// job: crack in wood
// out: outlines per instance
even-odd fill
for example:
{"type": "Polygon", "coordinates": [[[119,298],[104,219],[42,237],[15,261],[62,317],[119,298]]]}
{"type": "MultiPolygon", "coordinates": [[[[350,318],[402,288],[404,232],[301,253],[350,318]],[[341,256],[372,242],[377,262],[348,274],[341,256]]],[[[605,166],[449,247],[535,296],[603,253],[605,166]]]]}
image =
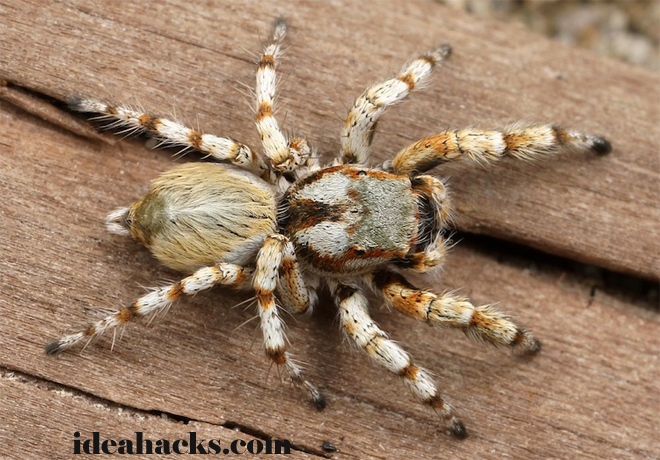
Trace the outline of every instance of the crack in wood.
{"type": "MultiPolygon", "coordinates": [[[[273,436],[262,430],[232,421],[226,421],[222,423],[216,423],[205,420],[192,418],[182,415],[160,410],[150,410],[128,405],[103,398],[75,387],[4,366],[0,366],[0,378],[4,379],[17,380],[24,384],[30,385],[50,391],[65,391],[92,404],[100,404],[107,408],[125,411],[143,416],[150,416],[161,419],[168,420],[185,425],[193,423],[205,424],[239,432],[257,439],[266,441],[280,439],[276,436],[273,436]]],[[[291,449],[300,452],[325,458],[331,458],[331,456],[321,450],[290,442],[291,449]]]]}
{"type": "Polygon", "coordinates": [[[489,236],[464,233],[456,233],[453,238],[461,238],[461,245],[488,255],[499,262],[525,269],[548,273],[555,272],[561,273],[560,280],[566,273],[570,275],[588,289],[588,307],[594,301],[598,292],[603,292],[624,302],[634,298],[635,303],[652,312],[660,312],[660,292],[655,281],[632,275],[620,273],[600,267],[544,252],[522,244],[512,242],[489,236]]]}
{"type": "Polygon", "coordinates": [[[114,139],[108,136],[102,136],[87,123],[78,121],[71,113],[56,106],[57,100],[41,92],[14,84],[6,80],[0,81],[0,99],[33,115],[39,118],[74,134],[78,136],[96,141],[100,141],[113,146],[115,143],[114,139]]]}

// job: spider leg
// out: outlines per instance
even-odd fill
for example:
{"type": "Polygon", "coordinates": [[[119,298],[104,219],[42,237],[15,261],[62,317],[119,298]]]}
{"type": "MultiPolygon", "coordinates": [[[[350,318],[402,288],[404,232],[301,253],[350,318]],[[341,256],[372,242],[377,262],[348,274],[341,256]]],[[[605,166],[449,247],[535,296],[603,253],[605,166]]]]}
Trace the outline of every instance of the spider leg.
{"type": "Polygon", "coordinates": [[[426,171],[444,162],[467,157],[473,160],[483,162],[495,162],[506,156],[527,160],[533,160],[566,152],[592,152],[601,156],[611,151],[611,144],[602,137],[570,130],[554,125],[535,125],[527,126],[513,125],[501,131],[472,129],[450,130],[425,138],[406,147],[397,154],[392,163],[392,170],[398,174],[409,174],[426,171]]]}
{"type": "Polygon", "coordinates": [[[387,336],[371,318],[368,312],[368,301],[360,288],[343,284],[331,280],[328,284],[339,309],[340,320],[343,331],[363,350],[377,363],[391,372],[400,376],[405,384],[420,401],[435,410],[446,423],[449,430],[454,436],[461,439],[467,437],[467,432],[462,422],[454,413],[452,408],[443,398],[435,383],[426,370],[416,365],[409,354],[387,336]]]}
{"type": "Polygon", "coordinates": [[[287,252],[286,247],[289,242],[285,235],[275,234],[267,236],[261,249],[258,254],[253,284],[256,294],[259,315],[263,334],[266,353],[275,364],[284,366],[293,383],[305,389],[308,393],[314,406],[318,409],[323,409],[326,405],[325,397],[321,394],[317,388],[307,381],[301,368],[293,361],[290,353],[286,351],[286,339],[284,331],[285,326],[279,314],[274,293],[277,287],[280,268],[282,267],[287,252]]]}
{"type": "Polygon", "coordinates": [[[279,59],[282,53],[282,45],[286,35],[288,25],[285,19],[280,18],[275,22],[269,45],[265,47],[258,63],[255,92],[256,98],[256,126],[262,142],[264,152],[270,161],[274,169],[280,173],[291,172],[310,161],[311,150],[305,138],[295,137],[289,141],[281,130],[274,115],[274,105],[277,87],[277,69],[279,65],[279,59]]]}
{"type": "Polygon", "coordinates": [[[449,56],[452,48],[448,45],[443,45],[408,63],[397,77],[373,85],[365,90],[355,101],[348,113],[341,132],[341,151],[338,162],[364,164],[370,155],[370,149],[377,122],[387,108],[403,100],[415,89],[429,77],[436,64],[440,63],[449,56]]]}
{"type": "Polygon", "coordinates": [[[488,342],[497,346],[506,346],[526,354],[536,354],[540,349],[540,343],[532,334],[516,324],[505,315],[490,305],[475,306],[466,299],[457,295],[450,293],[439,295],[429,291],[418,289],[407,281],[402,275],[389,271],[382,271],[372,274],[370,281],[375,290],[382,294],[387,304],[407,315],[430,324],[462,329],[469,337],[488,342]]]}
{"type": "Polygon", "coordinates": [[[428,244],[423,251],[411,253],[405,257],[394,262],[401,269],[413,271],[417,273],[425,273],[443,265],[446,258],[447,249],[442,238],[439,234],[435,240],[428,244]]]}
{"type": "Polygon", "coordinates": [[[88,342],[98,337],[108,330],[112,330],[129,322],[151,314],[155,315],[166,310],[179,298],[183,295],[193,295],[200,291],[208,289],[218,284],[235,289],[246,289],[250,287],[250,281],[252,277],[252,270],[232,264],[220,263],[216,265],[202,268],[176,283],[158,288],[139,298],[131,304],[88,326],[85,330],[53,340],[46,348],[46,354],[55,355],[84,341],[88,342]]]}
{"type": "Polygon", "coordinates": [[[145,132],[154,136],[165,146],[178,146],[197,150],[217,160],[226,161],[261,175],[267,168],[262,158],[254,152],[246,145],[229,138],[218,137],[212,134],[205,134],[176,122],[165,118],[135,110],[127,106],[112,106],[102,102],[77,96],[70,97],[68,103],[71,110],[88,113],[100,113],[99,119],[109,121],[109,127],[125,128],[128,132],[145,132]]]}
{"type": "Polygon", "coordinates": [[[293,243],[287,240],[282,250],[281,275],[278,279],[277,288],[279,299],[284,307],[289,311],[296,314],[310,313],[317,300],[316,290],[303,275],[297,260],[293,243]]]}
{"type": "Polygon", "coordinates": [[[449,197],[445,187],[441,180],[429,175],[420,175],[411,178],[411,185],[418,201],[419,216],[421,225],[415,243],[421,250],[409,254],[405,257],[396,261],[395,264],[402,269],[410,270],[420,273],[424,273],[444,264],[446,256],[446,247],[441,234],[442,229],[451,218],[450,213],[451,207],[449,197]]]}

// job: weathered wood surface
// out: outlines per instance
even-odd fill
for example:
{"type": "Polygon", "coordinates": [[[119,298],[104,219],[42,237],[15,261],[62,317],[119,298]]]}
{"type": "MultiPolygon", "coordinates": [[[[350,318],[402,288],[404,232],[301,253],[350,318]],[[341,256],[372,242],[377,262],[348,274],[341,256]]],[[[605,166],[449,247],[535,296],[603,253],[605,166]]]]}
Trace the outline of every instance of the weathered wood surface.
{"type": "MultiPolygon", "coordinates": [[[[659,328],[659,315],[599,291],[590,299],[591,285],[568,274],[525,267],[458,245],[442,275],[426,277],[426,286],[461,288],[477,302],[496,301],[535,330],[546,346],[536,359],[526,362],[467,341],[460,334],[428,329],[394,313],[374,309],[375,318],[424,365],[433,370],[473,435],[462,443],[444,436],[434,415],[416,404],[398,382],[344,346],[327,297],[312,318],[289,318],[289,335],[296,357],[309,364],[309,376],[326,390],[330,406],[322,414],[314,411],[267,366],[253,322],[236,329],[254,314],[232,306],[247,297],[216,290],[183,302],[152,328],[131,327],[112,353],[107,337],[81,354],[71,353],[55,360],[42,355],[45,340],[81,326],[95,316],[85,308],[116,307],[143,293],[142,288],[178,276],[159,267],[139,245],[104,233],[103,215],[143,194],[149,179],[172,164],[172,158],[129,141],[112,146],[78,137],[2,102],[0,108],[2,219],[0,271],[0,365],[5,371],[0,382],[0,457],[17,458],[18,446],[28,446],[20,458],[69,458],[75,430],[121,439],[141,430],[152,439],[175,438],[192,430],[224,440],[252,437],[228,430],[234,426],[295,442],[295,458],[318,457],[326,439],[341,449],[332,458],[658,458],[659,328]],[[193,420],[183,427],[145,411],[164,412],[193,420]]],[[[161,113],[171,114],[211,132],[227,134],[254,145],[259,145],[239,82],[253,82],[253,57],[275,14],[287,15],[293,25],[282,71],[280,115],[287,127],[307,136],[323,152],[336,152],[344,107],[368,84],[391,74],[408,57],[440,42],[451,42],[456,53],[426,90],[386,115],[375,143],[379,161],[410,141],[450,126],[500,126],[519,119],[552,121],[609,136],[616,150],[609,158],[568,157],[538,166],[509,162],[486,171],[460,164],[439,172],[450,174],[459,227],[504,237],[590,263],[651,278],[658,278],[658,78],[647,72],[577,51],[498,23],[478,21],[427,2],[282,2],[266,11],[255,2],[209,3],[203,8],[176,1],[155,5],[24,2],[0,3],[0,79],[60,99],[75,92],[141,104],[161,113]]]]}
{"type": "Polygon", "coordinates": [[[208,131],[230,135],[258,146],[252,118],[241,83],[253,84],[254,57],[275,13],[288,15],[293,25],[282,69],[280,116],[286,127],[306,136],[324,153],[337,152],[340,120],[350,102],[366,85],[392,74],[405,60],[441,42],[451,42],[456,52],[426,90],[391,112],[381,124],[375,147],[377,160],[386,159],[407,143],[448,127],[501,126],[520,120],[549,121],[608,136],[616,149],[609,158],[569,157],[539,165],[506,162],[495,168],[482,169],[468,163],[445,168],[437,173],[450,176],[459,228],[493,234],[596,265],[656,279],[660,277],[658,210],[659,93],[657,76],[618,62],[600,59],[498,23],[486,23],[425,3],[398,4],[284,3],[265,13],[258,2],[194,7],[175,2],[147,7],[109,2],[94,6],[81,3],[14,2],[4,7],[6,26],[2,28],[2,78],[63,100],[73,92],[129,102],[135,101],[159,113],[171,113],[208,131]]]}

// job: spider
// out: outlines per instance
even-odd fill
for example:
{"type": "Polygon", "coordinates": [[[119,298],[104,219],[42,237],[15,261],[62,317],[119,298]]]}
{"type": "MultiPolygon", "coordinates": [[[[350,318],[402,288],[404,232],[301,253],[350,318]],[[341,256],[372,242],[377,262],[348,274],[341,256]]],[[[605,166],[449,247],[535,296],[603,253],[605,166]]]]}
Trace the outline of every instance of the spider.
{"type": "Polygon", "coordinates": [[[469,337],[531,355],[541,350],[538,339],[491,305],[476,306],[456,293],[439,294],[413,286],[404,276],[411,272],[424,273],[439,268],[444,262],[448,238],[446,232],[451,208],[446,187],[440,179],[423,173],[440,164],[464,158],[484,162],[495,162],[506,156],[525,160],[556,155],[566,151],[608,154],[612,147],[604,138],[545,124],[511,126],[501,131],[470,129],[444,131],[411,144],[379,167],[366,167],[377,122],[387,108],[401,101],[427,80],[433,69],[450,55],[450,45],[441,46],[411,61],[396,77],[369,87],[353,102],[341,130],[341,150],[332,163],[322,168],[305,138],[286,138],[273,115],[277,70],[288,23],[279,18],[259,60],[256,75],[256,126],[262,142],[263,155],[232,139],[199,132],[168,119],[82,97],[71,97],[69,106],[75,111],[96,113],[118,127],[150,133],[164,144],[194,149],[222,162],[196,162],[176,166],[153,181],[147,194],[130,206],[111,212],[106,219],[109,232],[135,237],[165,266],[190,274],[176,283],[157,288],[83,330],[52,341],[45,349],[51,356],[143,317],[167,310],[176,299],[219,285],[232,289],[254,289],[266,354],[296,385],[305,391],[319,410],[327,405],[324,396],[307,378],[288,350],[280,308],[296,314],[309,313],[317,302],[317,290],[326,285],[337,307],[341,328],[350,339],[377,363],[400,377],[419,401],[433,409],[444,422],[447,430],[458,438],[466,438],[467,430],[428,373],[371,319],[365,289],[372,289],[388,306],[425,323],[463,330],[469,337]]]}

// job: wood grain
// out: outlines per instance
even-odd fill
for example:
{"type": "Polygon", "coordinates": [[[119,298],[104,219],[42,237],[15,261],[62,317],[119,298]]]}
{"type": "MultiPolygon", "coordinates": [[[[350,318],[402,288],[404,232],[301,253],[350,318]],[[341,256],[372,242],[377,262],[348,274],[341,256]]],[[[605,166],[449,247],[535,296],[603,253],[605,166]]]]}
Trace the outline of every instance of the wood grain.
{"type": "Polygon", "coordinates": [[[616,149],[609,158],[569,157],[539,165],[522,164],[512,161],[484,170],[467,163],[444,168],[437,173],[450,177],[459,228],[506,238],[595,265],[656,279],[660,278],[658,186],[658,98],[660,94],[657,75],[619,63],[598,58],[496,22],[484,23],[419,1],[404,5],[301,2],[274,7],[272,15],[263,14],[258,2],[215,4],[199,11],[176,0],[151,6],[147,14],[140,5],[130,6],[108,2],[93,7],[77,1],[47,5],[40,2],[5,5],[7,26],[1,32],[4,59],[0,74],[9,81],[60,99],[79,93],[140,104],[158,113],[171,113],[210,132],[224,133],[258,146],[251,112],[239,91],[248,92],[239,83],[253,83],[253,55],[259,47],[258,37],[267,35],[273,14],[286,12],[294,25],[282,71],[280,118],[285,119],[285,128],[307,136],[322,153],[338,152],[338,129],[347,104],[368,84],[390,75],[404,60],[442,42],[451,42],[455,51],[450,63],[442,69],[428,89],[392,112],[382,121],[375,145],[375,160],[387,159],[407,143],[448,127],[501,126],[520,120],[549,121],[608,136],[616,149]],[[361,11],[338,20],[328,26],[325,18],[342,16],[342,11],[361,11]]]}
{"type": "MultiPolygon", "coordinates": [[[[254,316],[252,311],[231,307],[247,297],[218,290],[183,302],[152,327],[130,327],[113,353],[106,337],[80,355],[71,352],[56,360],[43,355],[44,342],[94,319],[95,308],[113,308],[143,293],[143,288],[179,276],[158,266],[139,245],[104,233],[104,214],[143,194],[150,179],[176,161],[133,140],[110,145],[76,136],[0,101],[0,141],[4,154],[0,175],[3,255],[0,259],[0,365],[5,370],[0,410],[9,416],[0,426],[0,456],[11,456],[17,446],[29,446],[27,458],[46,458],[34,440],[46,438],[55,459],[68,457],[75,429],[126,437],[139,428],[157,439],[191,431],[152,414],[162,411],[190,421],[195,430],[227,440],[265,435],[294,441],[298,458],[319,457],[326,439],[340,449],[332,458],[608,458],[653,458],[660,452],[657,436],[660,382],[657,355],[660,333],[658,314],[597,290],[592,300],[590,284],[569,274],[511,264],[469,247],[455,247],[443,272],[419,282],[436,289],[460,288],[480,304],[494,301],[535,330],[544,343],[542,354],[529,363],[470,342],[460,335],[431,329],[374,307],[374,317],[424,365],[432,370],[472,432],[464,443],[445,437],[435,416],[416,404],[398,382],[343,345],[331,304],[326,297],[312,318],[289,318],[289,336],[296,356],[308,364],[309,377],[323,387],[331,405],[321,414],[308,407],[299,393],[278,381],[276,370],[269,371],[253,322],[236,329],[254,316]],[[228,432],[232,426],[250,427],[245,433],[228,432]],[[78,395],[62,400],[62,390],[78,395]]],[[[570,157],[536,166],[510,162],[485,170],[461,163],[437,172],[450,177],[459,228],[516,241],[584,262],[653,279],[658,279],[658,76],[593,56],[498,23],[479,21],[429,2],[277,2],[265,13],[258,2],[190,4],[175,0],[149,5],[112,2],[0,2],[0,79],[59,100],[75,93],[143,104],[156,112],[170,114],[210,132],[226,134],[256,146],[258,141],[242,84],[253,82],[254,56],[275,15],[289,16],[293,27],[283,65],[279,116],[286,128],[308,137],[325,155],[338,151],[338,132],[346,105],[369,83],[390,75],[407,58],[441,42],[452,42],[455,53],[426,90],[390,112],[379,126],[375,159],[380,162],[408,142],[448,127],[501,126],[519,119],[552,121],[609,136],[616,149],[608,158],[570,157]]]]}
{"type": "MultiPolygon", "coordinates": [[[[118,443],[122,440],[131,440],[133,453],[138,451],[136,432],[143,432],[142,452],[146,453],[150,441],[152,455],[144,458],[165,458],[180,457],[177,452],[190,452],[189,446],[181,442],[174,446],[177,440],[188,442],[195,440],[195,449],[199,455],[206,452],[216,453],[216,448],[232,449],[232,442],[239,440],[233,447],[238,452],[250,453],[248,449],[257,450],[257,445],[247,446],[255,438],[233,429],[196,421],[177,422],[164,415],[158,416],[116,405],[67,388],[12,372],[3,372],[0,376],[0,386],[3,396],[0,407],[3,413],[13,415],[4,418],[2,452],[4,458],[75,458],[86,452],[93,453],[94,445],[91,441],[84,446],[85,440],[92,440],[94,431],[99,432],[99,446],[108,439],[118,443]],[[158,440],[168,440],[170,445],[159,444],[158,440]],[[209,448],[209,440],[214,440],[216,447],[209,448]],[[74,440],[78,440],[80,444],[76,453],[74,440]],[[31,422],[27,431],[25,420],[31,422]],[[191,432],[195,432],[195,438],[191,437],[191,432]]],[[[302,452],[294,447],[286,458],[301,459],[320,458],[315,454],[302,452]]],[[[107,442],[107,451],[119,454],[119,446],[107,442]]],[[[265,441],[261,441],[265,450],[265,441]]]]}

